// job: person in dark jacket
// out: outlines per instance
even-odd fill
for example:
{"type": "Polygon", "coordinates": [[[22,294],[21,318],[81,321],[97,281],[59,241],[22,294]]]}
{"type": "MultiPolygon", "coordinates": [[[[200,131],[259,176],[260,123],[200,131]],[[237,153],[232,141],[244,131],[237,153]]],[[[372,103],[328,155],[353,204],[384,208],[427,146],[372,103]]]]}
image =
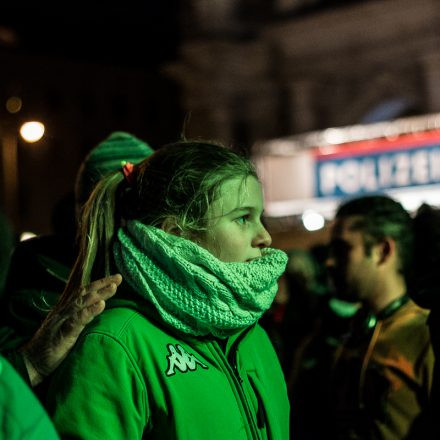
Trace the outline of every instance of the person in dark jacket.
{"type": "Polygon", "coordinates": [[[18,243],[12,256],[6,282],[5,291],[0,307],[0,353],[24,345],[37,330],[51,308],[57,301],[64,289],[77,254],[76,241],[76,224],[81,209],[99,179],[111,172],[120,169],[122,160],[137,163],[153,152],[149,145],[129,133],[117,131],[113,133],[91,150],[82,163],[77,174],[75,186],[75,197],[65,197],[58,205],[53,215],[55,230],[53,234],[40,236],[18,243]]]}
{"type": "MultiPolygon", "coordinates": [[[[0,355],[0,438],[4,439],[37,440],[54,440],[59,438],[49,418],[38,400],[31,390],[42,382],[63,360],[76,341],[79,335],[86,325],[104,310],[106,300],[113,296],[122,279],[120,275],[115,275],[99,280],[79,289],[72,301],[58,305],[53,308],[37,331],[24,346],[9,350],[3,353],[7,358],[0,355]]],[[[0,261],[7,262],[9,250],[2,247],[0,261]]],[[[0,234],[3,235],[4,225],[0,224],[0,234]]],[[[10,231],[8,226],[6,233],[10,231]]]]}
{"type": "Polygon", "coordinates": [[[115,292],[122,279],[120,275],[115,275],[94,282],[77,292],[76,301],[57,306],[52,310],[36,333],[26,345],[17,350],[12,350],[7,353],[8,359],[0,355],[0,438],[4,439],[37,440],[50,440],[59,438],[53,425],[36,396],[31,392],[31,387],[35,387],[54,371],[70,351],[84,327],[103,311],[105,307],[105,303],[115,292]]]}
{"type": "Polygon", "coordinates": [[[428,414],[421,423],[425,428],[420,437],[428,439],[440,439],[440,423],[438,415],[440,414],[440,270],[440,208],[422,203],[414,217],[414,234],[415,238],[414,261],[412,276],[412,288],[414,301],[423,307],[430,310],[428,324],[435,358],[433,384],[428,414]]]}

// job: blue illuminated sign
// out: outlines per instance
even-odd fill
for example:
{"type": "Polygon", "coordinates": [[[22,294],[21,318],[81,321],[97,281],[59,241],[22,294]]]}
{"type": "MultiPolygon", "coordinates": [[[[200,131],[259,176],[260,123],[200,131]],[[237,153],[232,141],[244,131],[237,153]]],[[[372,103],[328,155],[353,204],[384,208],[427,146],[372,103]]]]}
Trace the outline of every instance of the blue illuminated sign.
{"type": "Polygon", "coordinates": [[[416,143],[400,145],[394,141],[392,146],[383,142],[378,145],[357,146],[353,145],[348,148],[340,147],[334,148],[330,154],[315,154],[316,195],[319,197],[359,195],[391,189],[440,183],[440,139],[435,142],[431,139],[429,144],[420,145],[416,143]]]}

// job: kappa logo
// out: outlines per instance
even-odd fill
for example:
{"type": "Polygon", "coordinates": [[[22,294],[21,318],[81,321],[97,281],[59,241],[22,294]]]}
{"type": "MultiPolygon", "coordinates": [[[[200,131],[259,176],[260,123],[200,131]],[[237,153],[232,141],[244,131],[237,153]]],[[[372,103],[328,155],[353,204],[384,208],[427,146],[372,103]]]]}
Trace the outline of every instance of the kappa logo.
{"type": "Polygon", "coordinates": [[[166,371],[166,375],[171,376],[176,373],[175,369],[177,368],[180,372],[185,373],[189,371],[195,371],[198,365],[205,369],[209,368],[199,360],[192,354],[186,352],[184,348],[179,344],[174,345],[168,344],[167,346],[169,353],[167,356],[168,362],[168,366],[166,371]]]}

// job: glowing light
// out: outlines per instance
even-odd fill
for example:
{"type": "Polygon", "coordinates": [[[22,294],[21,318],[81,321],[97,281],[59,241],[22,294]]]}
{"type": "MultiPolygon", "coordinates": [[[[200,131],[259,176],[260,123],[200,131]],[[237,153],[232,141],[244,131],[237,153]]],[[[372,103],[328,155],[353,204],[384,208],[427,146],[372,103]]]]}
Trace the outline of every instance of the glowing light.
{"type": "Polygon", "coordinates": [[[324,227],[325,221],[324,217],[319,213],[315,211],[310,210],[306,210],[302,215],[302,221],[305,228],[309,231],[316,231],[321,229],[324,227]]]}
{"type": "Polygon", "coordinates": [[[36,234],[32,232],[27,231],[22,233],[21,234],[19,238],[20,241],[24,241],[37,236],[36,235],[36,234]]]}
{"type": "Polygon", "coordinates": [[[323,132],[323,136],[326,142],[330,144],[339,144],[344,142],[347,140],[343,130],[342,129],[332,128],[328,128],[323,132]]]}
{"type": "Polygon", "coordinates": [[[6,108],[8,112],[13,114],[17,113],[21,110],[22,106],[22,102],[21,98],[15,96],[9,97],[6,102],[6,108]]]}
{"type": "Polygon", "coordinates": [[[361,305],[360,303],[351,303],[335,298],[331,298],[329,301],[329,305],[332,310],[339,316],[347,318],[351,317],[360,309],[361,305]]]}
{"type": "Polygon", "coordinates": [[[44,134],[45,130],[45,125],[40,122],[34,121],[30,121],[32,122],[27,122],[22,125],[20,129],[20,134],[25,141],[31,143],[36,142],[42,138],[44,134]]]}

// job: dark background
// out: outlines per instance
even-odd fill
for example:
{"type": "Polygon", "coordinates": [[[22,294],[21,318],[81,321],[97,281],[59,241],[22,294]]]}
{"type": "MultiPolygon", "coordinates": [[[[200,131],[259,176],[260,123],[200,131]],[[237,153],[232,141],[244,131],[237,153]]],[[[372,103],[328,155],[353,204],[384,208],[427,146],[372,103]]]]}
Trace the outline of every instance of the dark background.
{"type": "Polygon", "coordinates": [[[39,2],[31,3],[17,1],[12,4],[4,2],[0,5],[0,25],[12,32],[11,47],[17,52],[27,55],[31,54],[46,55],[74,60],[120,66],[152,68],[175,57],[177,44],[179,39],[179,0],[162,0],[158,1],[91,2],[83,3],[79,2],[57,5],[52,2],[39,2]]]}
{"type": "MultiPolygon", "coordinates": [[[[162,67],[177,58],[179,38],[179,2],[175,0],[163,0],[155,2],[99,2],[54,4],[49,2],[0,4],[0,121],[1,137],[17,132],[21,123],[27,120],[39,120],[46,125],[46,133],[42,140],[34,144],[27,144],[17,135],[18,172],[17,206],[5,208],[17,231],[28,230],[38,233],[51,231],[51,212],[58,201],[71,191],[76,172],[82,159],[89,150],[114,130],[129,131],[155,147],[180,137],[183,117],[179,101],[179,86],[163,74],[162,67]],[[22,108],[18,113],[10,114],[5,107],[6,102],[12,95],[22,99],[22,108]]],[[[4,206],[5,192],[12,189],[3,188],[0,204],[4,206]]]]}
{"type": "Polygon", "coordinates": [[[175,0],[154,1],[33,3],[18,1],[0,3],[0,140],[13,136],[17,143],[17,189],[6,186],[4,152],[0,154],[0,205],[11,219],[16,231],[30,230],[39,234],[52,230],[51,215],[58,201],[71,191],[77,170],[86,153],[113,131],[122,130],[130,132],[156,147],[180,138],[186,117],[192,112],[187,126],[189,135],[213,138],[247,148],[257,141],[333,127],[368,122],[365,116],[377,115],[377,111],[397,102],[405,107],[400,113],[388,111],[386,118],[439,112],[438,69],[439,16],[432,1],[426,0],[416,3],[405,0],[175,0]],[[34,144],[25,143],[18,134],[19,125],[28,120],[39,120],[46,125],[45,137],[34,144]],[[21,111],[9,113],[4,104],[14,95],[22,100],[21,111]],[[5,202],[12,193],[15,207],[5,202]],[[264,61],[258,54],[267,49],[264,61]]]}

